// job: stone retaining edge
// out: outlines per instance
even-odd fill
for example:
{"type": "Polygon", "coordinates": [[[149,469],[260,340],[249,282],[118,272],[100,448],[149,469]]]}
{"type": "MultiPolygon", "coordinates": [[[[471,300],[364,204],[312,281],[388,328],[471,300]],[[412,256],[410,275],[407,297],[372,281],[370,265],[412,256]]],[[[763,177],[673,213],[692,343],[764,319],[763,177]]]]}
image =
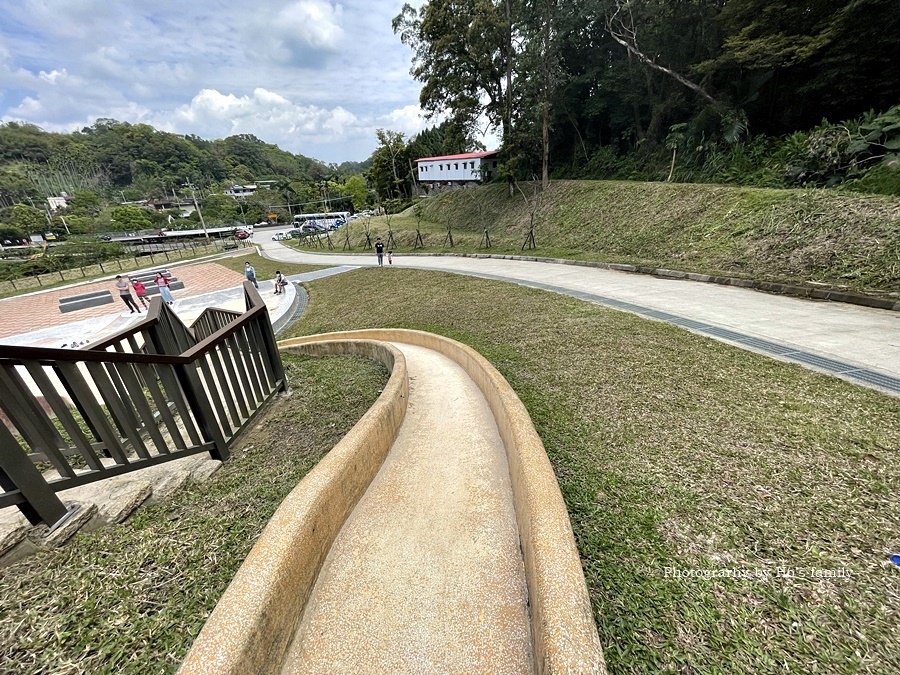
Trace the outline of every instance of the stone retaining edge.
{"type": "Polygon", "coordinates": [[[477,384],[491,407],[507,454],[528,588],[536,673],[540,674],[571,673],[588,673],[601,674],[606,672],[601,643],[596,629],[584,575],[566,507],[551,464],[526,408],[503,376],[477,351],[452,339],[426,332],[401,329],[371,329],[316,335],[288,340],[280,344],[288,346],[338,340],[372,340],[408,343],[437,351],[459,364],[477,384]]]}
{"type": "Polygon", "coordinates": [[[294,283],[288,283],[283,292],[289,296],[284,299],[289,302],[280,304],[278,311],[278,315],[273,317],[271,312],[270,317],[273,328],[273,332],[277,335],[281,330],[294,320],[302,299],[301,291],[294,283]]]}
{"type": "Polygon", "coordinates": [[[822,287],[799,285],[715,275],[695,273],[626,264],[558,258],[549,258],[532,256],[501,254],[436,252],[438,253],[404,253],[405,257],[420,256],[490,258],[581,266],[650,275],[670,279],[677,279],[747,288],[760,291],[811,299],[826,300],[900,312],[900,300],[867,295],[822,287]]]}
{"type": "Polygon", "coordinates": [[[360,340],[305,344],[293,340],[278,343],[282,350],[313,355],[356,355],[379,361],[391,371],[389,381],[375,403],[339,442],[295,487],[278,508],[213,611],[187,655],[179,671],[183,674],[211,673],[236,675],[279,672],[322,564],[344,522],[376,474],[394,441],[405,416],[408,399],[409,385],[405,358],[399,350],[389,344],[360,340]]]}

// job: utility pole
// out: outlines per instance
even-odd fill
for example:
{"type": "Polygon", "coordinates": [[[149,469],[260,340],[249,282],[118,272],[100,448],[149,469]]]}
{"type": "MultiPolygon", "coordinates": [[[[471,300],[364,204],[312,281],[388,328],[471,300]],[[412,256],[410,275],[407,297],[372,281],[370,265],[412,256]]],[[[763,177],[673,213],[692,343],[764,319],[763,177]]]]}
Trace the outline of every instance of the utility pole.
{"type": "MultiPolygon", "coordinates": [[[[207,240],[209,240],[209,236],[203,216],[196,198],[194,187],[190,180],[191,179],[187,179],[187,186],[191,191],[192,200],[200,218],[200,219],[204,234],[207,240]]],[[[174,188],[173,191],[174,194],[174,188]]]]}
{"type": "Polygon", "coordinates": [[[322,185],[322,189],[324,208],[324,213],[329,213],[329,205],[328,196],[327,181],[323,181],[322,185]]]}

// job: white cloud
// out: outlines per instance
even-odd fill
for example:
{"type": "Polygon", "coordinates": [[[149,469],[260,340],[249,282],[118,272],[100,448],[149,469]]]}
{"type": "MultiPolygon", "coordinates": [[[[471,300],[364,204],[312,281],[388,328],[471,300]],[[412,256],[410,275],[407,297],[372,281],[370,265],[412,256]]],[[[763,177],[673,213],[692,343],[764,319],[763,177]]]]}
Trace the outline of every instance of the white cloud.
{"type": "Polygon", "coordinates": [[[330,2],[322,0],[301,0],[283,8],[278,14],[273,26],[289,41],[301,40],[312,48],[338,51],[345,34],[341,25],[343,10],[341,5],[332,6],[330,2]]]}
{"type": "Polygon", "coordinates": [[[19,106],[11,111],[14,119],[18,118],[30,120],[41,116],[45,113],[42,104],[37,99],[27,96],[22,101],[19,106]]]}
{"type": "Polygon", "coordinates": [[[238,0],[206,0],[201,3],[186,3],[181,0],[144,0],[140,3],[111,3],[106,0],[19,0],[4,7],[5,19],[0,25],[0,120],[26,120],[49,130],[80,128],[102,117],[149,123],[168,130],[211,138],[248,132],[293,152],[330,161],[363,160],[375,149],[375,128],[391,128],[410,136],[427,126],[418,111],[419,85],[408,74],[412,52],[391,32],[391,18],[400,11],[401,0],[267,0],[264,12],[238,0]]]}
{"type": "MultiPolygon", "coordinates": [[[[253,133],[265,140],[287,143],[294,147],[301,141],[318,144],[370,131],[356,116],[339,106],[331,109],[295,103],[281,95],[258,87],[251,95],[237,96],[231,93],[225,94],[207,88],[196,95],[189,104],[178,107],[170,117],[168,123],[171,130],[185,132],[188,128],[205,130],[211,136],[224,136],[241,133],[253,133]]],[[[160,120],[161,125],[167,121],[160,120]]]]}
{"type": "Polygon", "coordinates": [[[429,126],[433,126],[435,121],[427,122],[418,105],[407,105],[402,108],[394,110],[384,116],[385,123],[383,126],[392,130],[404,132],[409,138],[429,126]]]}
{"type": "Polygon", "coordinates": [[[40,71],[39,78],[51,84],[56,84],[58,80],[67,77],[67,72],[65,68],[61,70],[57,70],[55,69],[48,73],[44,71],[40,71]]]}

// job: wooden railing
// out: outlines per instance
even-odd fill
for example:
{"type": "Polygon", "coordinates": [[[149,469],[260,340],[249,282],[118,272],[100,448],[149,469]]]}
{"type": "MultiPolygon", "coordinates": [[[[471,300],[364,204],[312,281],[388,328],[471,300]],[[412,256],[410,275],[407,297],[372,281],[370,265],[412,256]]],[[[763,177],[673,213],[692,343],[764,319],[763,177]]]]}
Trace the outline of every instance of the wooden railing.
{"type": "Polygon", "coordinates": [[[58,524],[68,513],[55,492],[206,450],[216,459],[227,460],[231,443],[275,392],[288,389],[267,308],[251,282],[244,282],[245,313],[208,309],[188,328],[159,297],[153,297],[146,318],[134,326],[80,350],[0,346],[0,408],[5,416],[0,422],[0,507],[16,504],[31,523],[58,524]]]}

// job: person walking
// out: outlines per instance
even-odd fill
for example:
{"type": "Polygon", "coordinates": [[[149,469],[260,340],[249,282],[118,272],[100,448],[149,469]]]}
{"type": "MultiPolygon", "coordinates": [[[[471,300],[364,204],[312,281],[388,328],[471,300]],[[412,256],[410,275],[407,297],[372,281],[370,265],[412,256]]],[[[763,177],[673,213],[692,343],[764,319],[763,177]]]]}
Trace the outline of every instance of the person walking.
{"type": "Polygon", "coordinates": [[[160,294],[164,302],[169,305],[174,305],[174,299],[169,288],[169,280],[160,272],[158,272],[155,279],[156,284],[159,289],[160,294]]]}
{"type": "Polygon", "coordinates": [[[125,304],[131,309],[130,313],[141,312],[131,294],[128,282],[121,275],[117,275],[115,285],[119,292],[119,294],[125,304]]]}
{"type": "Polygon", "coordinates": [[[378,265],[383,267],[383,263],[384,245],[380,238],[376,238],[376,241],[374,247],[377,257],[378,265]]]}
{"type": "Polygon", "coordinates": [[[256,278],[256,273],[254,268],[249,262],[245,262],[245,275],[247,279],[252,282],[257,289],[259,288],[256,278]]]}
{"type": "Polygon", "coordinates": [[[143,307],[147,308],[148,304],[146,298],[146,289],[143,283],[139,280],[133,280],[129,278],[131,285],[134,290],[137,297],[143,307]]]}

